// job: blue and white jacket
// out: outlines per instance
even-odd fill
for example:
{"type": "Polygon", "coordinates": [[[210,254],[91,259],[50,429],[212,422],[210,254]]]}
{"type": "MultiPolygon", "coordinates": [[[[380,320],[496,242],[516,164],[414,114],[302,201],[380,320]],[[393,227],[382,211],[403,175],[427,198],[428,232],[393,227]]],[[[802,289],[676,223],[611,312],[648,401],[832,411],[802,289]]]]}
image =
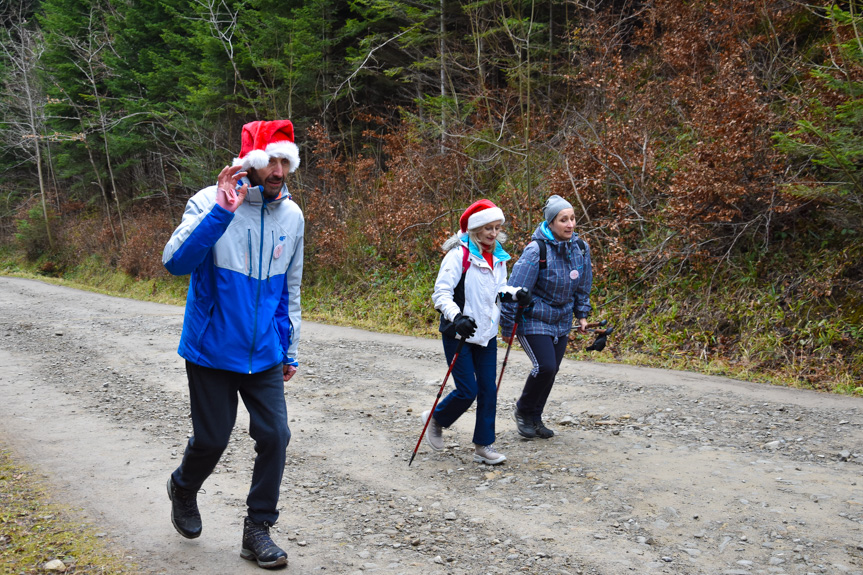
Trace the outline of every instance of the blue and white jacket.
{"type": "Polygon", "coordinates": [[[216,185],[197,192],[188,202],[182,220],[165,247],[162,259],[164,266],[173,275],[191,274],[181,338],[178,353],[185,359],[200,366],[242,373],[259,373],[280,364],[297,365],[296,356],[301,323],[300,300],[304,242],[304,216],[284,185],[277,199],[265,200],[259,187],[251,187],[245,200],[233,214],[216,203],[216,185]]]}
{"type": "MultiPolygon", "coordinates": [[[[545,221],[535,231],[530,242],[514,266],[509,279],[509,285],[526,287],[531,290],[532,298],[531,304],[524,312],[524,316],[517,328],[518,335],[549,335],[557,338],[567,335],[571,330],[573,318],[586,318],[591,311],[590,294],[592,283],[592,266],[589,246],[585,243],[585,251],[583,255],[577,241],[578,237],[575,233],[571,240],[563,242],[555,239],[545,221]],[[545,242],[547,267],[539,270],[540,251],[537,242],[545,242]]],[[[501,318],[501,331],[506,334],[511,333],[517,307],[516,303],[504,303],[501,318]]]]}

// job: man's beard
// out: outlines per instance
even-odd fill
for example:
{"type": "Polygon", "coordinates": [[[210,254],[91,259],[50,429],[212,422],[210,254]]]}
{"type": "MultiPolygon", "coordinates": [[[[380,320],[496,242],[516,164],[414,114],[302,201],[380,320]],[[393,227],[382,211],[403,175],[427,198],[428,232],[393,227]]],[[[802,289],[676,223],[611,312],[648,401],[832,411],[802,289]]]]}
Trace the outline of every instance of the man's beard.
{"type": "Polygon", "coordinates": [[[274,179],[269,179],[263,182],[254,168],[250,168],[248,172],[248,178],[252,185],[257,186],[262,186],[263,190],[263,195],[268,199],[274,199],[278,197],[284,184],[284,178],[274,179]]]}
{"type": "Polygon", "coordinates": [[[281,191],[281,189],[284,183],[284,179],[279,179],[275,181],[269,180],[264,183],[264,190],[263,195],[269,199],[274,199],[278,197],[281,191]]]}

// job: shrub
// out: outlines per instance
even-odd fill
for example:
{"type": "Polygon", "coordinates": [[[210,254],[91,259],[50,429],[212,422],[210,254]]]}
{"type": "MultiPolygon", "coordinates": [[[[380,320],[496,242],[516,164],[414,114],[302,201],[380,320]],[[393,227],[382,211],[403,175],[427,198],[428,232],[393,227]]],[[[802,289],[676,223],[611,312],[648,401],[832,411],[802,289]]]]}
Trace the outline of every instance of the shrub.
{"type": "Polygon", "coordinates": [[[118,264],[121,269],[131,276],[138,279],[152,279],[164,277],[168,274],[162,264],[161,257],[164,246],[172,232],[171,220],[164,213],[153,210],[145,213],[137,213],[132,217],[126,216],[125,220],[127,227],[127,242],[120,250],[118,264]]]}
{"type": "MultiPolygon", "coordinates": [[[[33,207],[26,211],[25,216],[17,220],[15,237],[19,246],[24,252],[28,260],[35,261],[50,248],[48,232],[41,208],[37,207],[33,207]]],[[[53,213],[49,212],[49,224],[54,218],[53,213]]]]}

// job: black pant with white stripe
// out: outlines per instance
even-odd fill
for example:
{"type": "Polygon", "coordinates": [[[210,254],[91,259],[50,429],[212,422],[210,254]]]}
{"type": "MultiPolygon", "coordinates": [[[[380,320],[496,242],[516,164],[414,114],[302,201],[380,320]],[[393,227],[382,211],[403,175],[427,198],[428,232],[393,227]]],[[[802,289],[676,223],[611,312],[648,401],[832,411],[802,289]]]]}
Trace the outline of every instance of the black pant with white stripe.
{"type": "Polygon", "coordinates": [[[517,403],[518,411],[527,418],[535,420],[541,417],[555,380],[558,371],[566,350],[568,340],[567,336],[557,337],[546,335],[519,335],[518,340],[532,362],[533,368],[527,379],[520,398],[517,403]]]}

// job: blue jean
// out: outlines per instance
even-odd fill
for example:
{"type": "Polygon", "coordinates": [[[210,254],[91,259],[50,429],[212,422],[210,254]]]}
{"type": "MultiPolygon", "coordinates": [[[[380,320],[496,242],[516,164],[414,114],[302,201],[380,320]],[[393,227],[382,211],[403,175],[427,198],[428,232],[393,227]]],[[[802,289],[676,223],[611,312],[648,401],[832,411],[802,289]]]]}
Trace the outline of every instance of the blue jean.
{"type": "Polygon", "coordinates": [[[554,383],[556,376],[565,353],[568,341],[567,336],[555,337],[548,335],[519,335],[518,340],[532,362],[533,368],[526,381],[521,395],[517,403],[518,410],[523,416],[533,419],[540,419],[554,383]]]}
{"type": "Polygon", "coordinates": [[[282,366],[278,365],[266,371],[254,374],[244,374],[202,367],[187,361],[186,368],[189,386],[193,436],[189,439],[181,465],[171,474],[175,484],[184,490],[198,491],[214,469],[228,444],[236,419],[239,393],[250,415],[249,435],[255,440],[256,459],[254,463],[251,486],[247,499],[248,515],[253,522],[274,524],[278,518],[278,498],[286,460],[286,451],[291,435],[288,425],[282,366]]]}
{"type": "MultiPolygon", "coordinates": [[[[452,375],[456,388],[444,398],[435,409],[434,418],[442,427],[449,427],[477,400],[476,417],[473,438],[473,443],[484,446],[493,444],[495,440],[495,422],[497,393],[495,380],[497,351],[496,339],[492,338],[486,346],[465,343],[452,369],[452,375]]],[[[442,336],[444,350],[448,365],[451,363],[459,343],[455,338],[442,336]]]]}

